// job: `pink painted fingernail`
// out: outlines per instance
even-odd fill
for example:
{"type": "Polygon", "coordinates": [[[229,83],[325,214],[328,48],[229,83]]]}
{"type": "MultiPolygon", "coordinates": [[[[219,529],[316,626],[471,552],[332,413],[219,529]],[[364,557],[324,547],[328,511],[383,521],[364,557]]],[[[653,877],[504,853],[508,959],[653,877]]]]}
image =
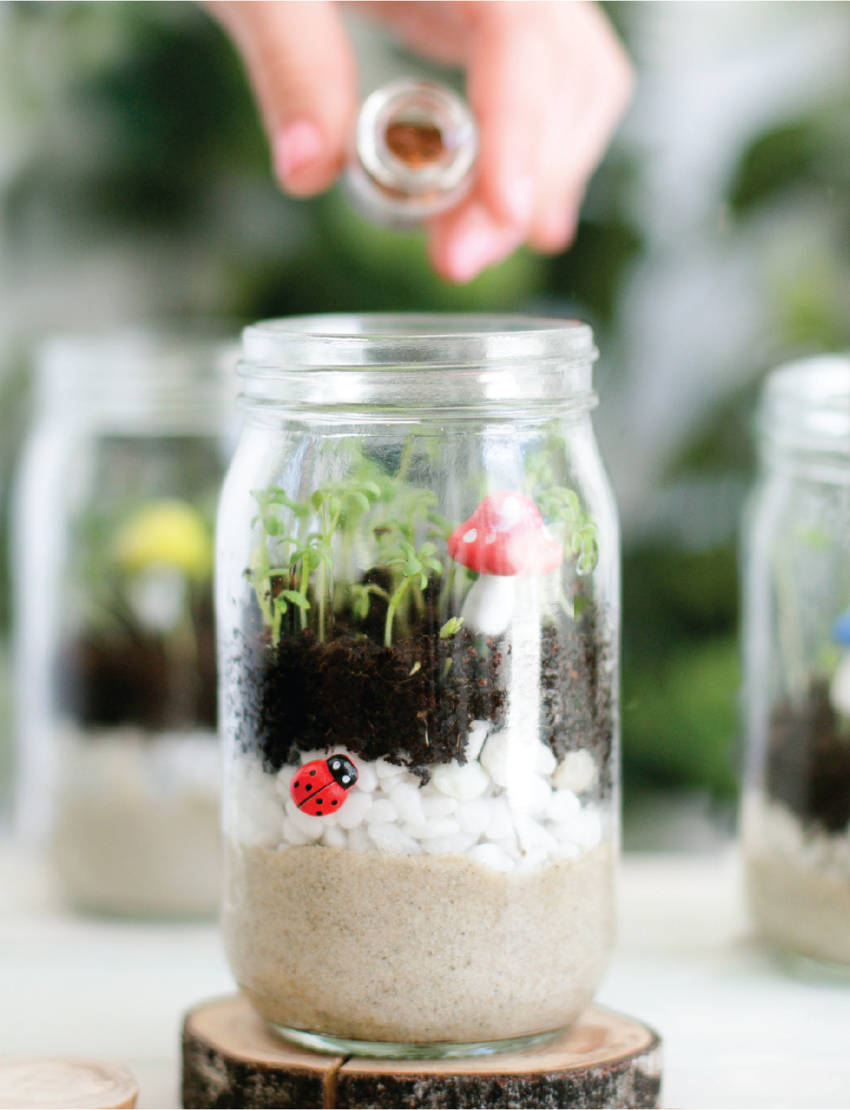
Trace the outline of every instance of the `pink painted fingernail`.
{"type": "Polygon", "coordinates": [[[482,228],[471,228],[458,237],[448,250],[449,271],[453,279],[460,282],[469,281],[488,265],[500,256],[500,244],[495,241],[492,233],[482,228]]]}
{"type": "Polygon", "coordinates": [[[506,183],[504,191],[504,198],[514,223],[523,228],[527,227],[531,219],[533,210],[534,192],[534,180],[529,176],[522,176],[506,183]]]}
{"type": "Polygon", "coordinates": [[[273,146],[274,165],[276,174],[281,181],[285,182],[315,162],[323,154],[324,144],[322,135],[315,123],[307,119],[296,119],[288,124],[275,138],[273,146]]]}

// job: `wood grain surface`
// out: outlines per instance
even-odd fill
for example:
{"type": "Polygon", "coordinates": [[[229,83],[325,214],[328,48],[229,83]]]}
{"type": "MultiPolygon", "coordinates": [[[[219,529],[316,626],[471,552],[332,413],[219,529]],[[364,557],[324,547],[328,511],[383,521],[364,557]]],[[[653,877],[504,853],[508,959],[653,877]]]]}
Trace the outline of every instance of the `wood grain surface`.
{"type": "Polygon", "coordinates": [[[240,996],[203,1003],[186,1016],[183,1039],[183,1103],[184,1107],[328,1108],[605,1107],[657,1107],[661,1082],[661,1041],[646,1025],[600,1008],[591,1008],[568,1030],[550,1042],[519,1052],[446,1060],[393,1060],[316,1054],[282,1040],[271,1031],[240,996]]]}

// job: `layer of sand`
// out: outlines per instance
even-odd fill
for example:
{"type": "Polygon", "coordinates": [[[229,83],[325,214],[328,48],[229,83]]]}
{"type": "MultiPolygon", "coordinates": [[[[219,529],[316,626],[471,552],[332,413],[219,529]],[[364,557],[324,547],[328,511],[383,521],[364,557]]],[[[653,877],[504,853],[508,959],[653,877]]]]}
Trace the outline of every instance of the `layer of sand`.
{"type": "Polygon", "coordinates": [[[816,959],[850,963],[850,835],[847,831],[831,834],[806,824],[784,804],[766,798],[756,791],[745,795],[742,813],[742,834],[748,893],[753,915],[765,936],[777,945],[816,959]]]}
{"type": "Polygon", "coordinates": [[[569,1024],[588,1005],[603,974],[613,941],[614,897],[614,854],[605,846],[574,860],[557,860],[532,871],[501,874],[461,855],[407,857],[310,846],[279,850],[230,844],[226,850],[223,928],[230,965],[241,988],[263,1018],[280,1025],[352,1039],[405,1042],[500,1040],[559,1029],[569,1024]]]}
{"type": "Polygon", "coordinates": [[[65,893],[76,907],[89,911],[137,916],[191,917],[215,915],[220,901],[221,877],[220,790],[217,779],[219,754],[215,734],[165,734],[147,739],[135,729],[117,729],[98,733],[96,739],[64,737],[62,742],[54,816],[52,851],[57,873],[65,893]]]}
{"type": "Polygon", "coordinates": [[[756,854],[751,851],[745,857],[748,894],[754,916],[765,936],[777,945],[816,959],[850,964],[850,882],[804,867],[790,859],[777,856],[756,854]]]}

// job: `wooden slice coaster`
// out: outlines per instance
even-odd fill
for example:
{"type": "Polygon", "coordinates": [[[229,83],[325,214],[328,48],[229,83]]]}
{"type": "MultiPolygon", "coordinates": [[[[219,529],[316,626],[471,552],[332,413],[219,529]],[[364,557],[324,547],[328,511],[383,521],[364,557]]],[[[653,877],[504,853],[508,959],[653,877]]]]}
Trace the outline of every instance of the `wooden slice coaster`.
{"type": "Polygon", "coordinates": [[[551,1043],[518,1052],[451,1060],[382,1060],[317,1054],[288,1043],[273,1034],[243,998],[237,997],[204,1003],[186,1015],[183,1038],[183,1106],[190,1108],[322,1108],[627,1107],[657,1107],[661,1082],[661,1041],[656,1033],[639,1022],[594,1006],[571,1028],[551,1043]]]}
{"type": "Polygon", "coordinates": [[[122,1066],[108,1061],[60,1057],[31,1058],[0,1060],[0,1109],[14,1108],[20,1110],[122,1110],[135,1107],[138,1094],[138,1086],[132,1074],[122,1066]]]}

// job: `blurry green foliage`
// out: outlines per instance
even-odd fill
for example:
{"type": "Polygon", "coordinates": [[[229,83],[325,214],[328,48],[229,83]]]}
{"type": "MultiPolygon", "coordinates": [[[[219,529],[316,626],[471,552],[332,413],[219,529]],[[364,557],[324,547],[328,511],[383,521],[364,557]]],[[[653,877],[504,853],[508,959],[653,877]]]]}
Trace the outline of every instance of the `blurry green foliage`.
{"type": "Polygon", "coordinates": [[[625,782],[627,786],[707,787],[716,794],[729,795],[735,791],[736,694],[740,684],[736,642],[738,595],[736,553],[732,544],[691,554],[669,546],[645,546],[625,553],[623,571],[624,641],[622,714],[625,782]]]}
{"type": "Polygon", "coordinates": [[[737,773],[734,739],[737,728],[736,696],[740,682],[737,645],[735,634],[682,644],[658,667],[640,657],[624,670],[622,718],[627,747],[624,769],[624,787],[706,787],[719,797],[735,794],[737,773]]]}
{"type": "Polygon", "coordinates": [[[752,214],[760,206],[777,198],[790,190],[799,191],[812,188],[822,192],[822,199],[845,210],[850,193],[850,103],[842,101],[817,108],[801,118],[784,123],[755,139],[745,150],[729,190],[729,203],[737,215],[752,214]]]}
{"type": "Polygon", "coordinates": [[[758,138],[746,151],[730,190],[729,202],[735,214],[744,214],[786,185],[788,181],[796,179],[805,174],[811,159],[811,126],[797,122],[785,125],[758,138]]]}
{"type": "Polygon", "coordinates": [[[810,232],[807,246],[780,265],[769,260],[776,325],[776,360],[807,352],[844,349],[850,344],[850,99],[839,98],[830,103],[820,104],[799,118],[785,122],[755,139],[745,150],[729,188],[729,205],[740,226],[774,216],[791,229],[797,223],[816,223],[821,233],[810,232]]]}
{"type": "Polygon", "coordinates": [[[543,262],[524,250],[463,286],[453,286],[436,276],[427,259],[423,233],[401,233],[371,225],[349,208],[339,190],[330,194],[310,203],[315,221],[311,241],[291,259],[256,272],[237,311],[242,315],[259,317],[293,313],[356,311],[495,311],[514,308],[542,288],[543,262]]]}
{"type": "Polygon", "coordinates": [[[120,229],[185,225],[208,218],[204,201],[217,184],[217,175],[236,164],[267,173],[269,157],[254,103],[239,60],[218,27],[198,8],[189,4],[152,5],[140,2],[115,4],[65,3],[59,4],[17,3],[17,36],[32,44],[29,69],[20,78],[36,100],[45,82],[42,69],[63,58],[43,106],[48,136],[38,156],[27,162],[2,198],[11,230],[26,226],[26,208],[47,206],[67,220],[84,218],[104,235],[120,229]],[[86,57],[85,43],[103,40],[102,50],[86,57]],[[71,134],[52,134],[62,126],[71,134]]]}

